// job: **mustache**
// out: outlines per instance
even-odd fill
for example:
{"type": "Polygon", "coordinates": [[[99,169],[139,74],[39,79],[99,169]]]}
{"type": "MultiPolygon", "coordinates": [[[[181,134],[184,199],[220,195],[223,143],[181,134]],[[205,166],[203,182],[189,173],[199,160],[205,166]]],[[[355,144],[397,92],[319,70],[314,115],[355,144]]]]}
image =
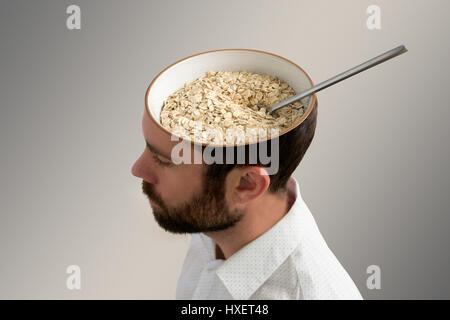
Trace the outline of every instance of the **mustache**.
{"type": "Polygon", "coordinates": [[[145,195],[151,200],[156,203],[160,206],[164,208],[165,208],[165,206],[164,202],[161,197],[154,189],[153,185],[143,180],[142,183],[142,190],[145,195]]]}

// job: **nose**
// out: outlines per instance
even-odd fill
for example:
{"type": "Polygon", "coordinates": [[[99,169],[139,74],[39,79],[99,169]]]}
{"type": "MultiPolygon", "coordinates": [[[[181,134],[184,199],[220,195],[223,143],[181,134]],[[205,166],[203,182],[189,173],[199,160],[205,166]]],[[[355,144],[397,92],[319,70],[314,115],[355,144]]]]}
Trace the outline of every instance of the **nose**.
{"type": "Polygon", "coordinates": [[[131,171],[132,175],[137,176],[135,177],[141,178],[149,183],[156,184],[157,182],[157,177],[155,171],[153,167],[153,163],[148,154],[147,150],[145,150],[133,165],[131,171]]]}

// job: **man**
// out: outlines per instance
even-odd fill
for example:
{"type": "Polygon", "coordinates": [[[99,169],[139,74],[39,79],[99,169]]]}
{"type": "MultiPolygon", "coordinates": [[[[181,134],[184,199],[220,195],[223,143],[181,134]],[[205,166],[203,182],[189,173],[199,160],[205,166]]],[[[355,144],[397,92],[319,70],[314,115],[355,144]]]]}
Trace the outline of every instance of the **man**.
{"type": "Polygon", "coordinates": [[[178,282],[176,299],[362,299],[361,295],[352,280],[325,243],[308,208],[301,197],[298,183],[291,175],[302,159],[314,136],[317,116],[317,102],[308,116],[299,126],[279,137],[279,168],[275,174],[268,175],[267,165],[256,164],[220,164],[190,163],[174,164],[172,150],[179,142],[171,140],[169,134],[159,126],[146,110],[142,120],[143,132],[146,142],[145,150],[133,166],[132,174],[142,179],[142,189],[149,199],[156,222],[169,233],[192,233],[191,241],[178,282]]]}

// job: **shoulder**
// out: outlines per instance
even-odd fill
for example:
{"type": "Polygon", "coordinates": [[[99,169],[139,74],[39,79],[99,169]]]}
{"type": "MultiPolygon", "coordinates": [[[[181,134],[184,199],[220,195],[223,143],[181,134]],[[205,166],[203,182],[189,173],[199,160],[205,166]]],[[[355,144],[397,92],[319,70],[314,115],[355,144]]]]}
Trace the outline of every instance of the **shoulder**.
{"type": "Polygon", "coordinates": [[[296,271],[297,287],[299,299],[309,300],[314,299],[327,300],[334,299],[357,300],[362,299],[360,292],[347,272],[332,252],[325,243],[301,243],[289,257],[290,263],[296,271]]]}

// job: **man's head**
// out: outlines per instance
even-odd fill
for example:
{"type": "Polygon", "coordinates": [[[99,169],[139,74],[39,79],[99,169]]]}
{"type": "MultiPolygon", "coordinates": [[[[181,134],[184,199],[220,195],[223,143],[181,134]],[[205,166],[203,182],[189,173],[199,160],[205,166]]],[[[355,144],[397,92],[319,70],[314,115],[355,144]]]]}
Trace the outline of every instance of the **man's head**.
{"type": "Polygon", "coordinates": [[[233,226],[244,217],[246,211],[267,195],[280,195],[285,192],[287,182],[295,169],[300,163],[314,136],[317,116],[317,102],[308,117],[297,127],[277,138],[279,147],[279,169],[274,175],[268,175],[264,165],[258,161],[256,165],[244,164],[198,164],[194,163],[195,152],[202,152],[204,148],[200,151],[192,149],[192,160],[190,164],[183,163],[177,165],[171,162],[171,153],[174,146],[180,142],[171,141],[170,135],[159,127],[150,117],[147,111],[144,112],[142,122],[143,132],[146,144],[145,150],[133,166],[132,171],[133,175],[142,179],[142,189],[149,199],[154,213],[155,219],[162,228],[173,233],[192,233],[224,230],[233,226]]]}

